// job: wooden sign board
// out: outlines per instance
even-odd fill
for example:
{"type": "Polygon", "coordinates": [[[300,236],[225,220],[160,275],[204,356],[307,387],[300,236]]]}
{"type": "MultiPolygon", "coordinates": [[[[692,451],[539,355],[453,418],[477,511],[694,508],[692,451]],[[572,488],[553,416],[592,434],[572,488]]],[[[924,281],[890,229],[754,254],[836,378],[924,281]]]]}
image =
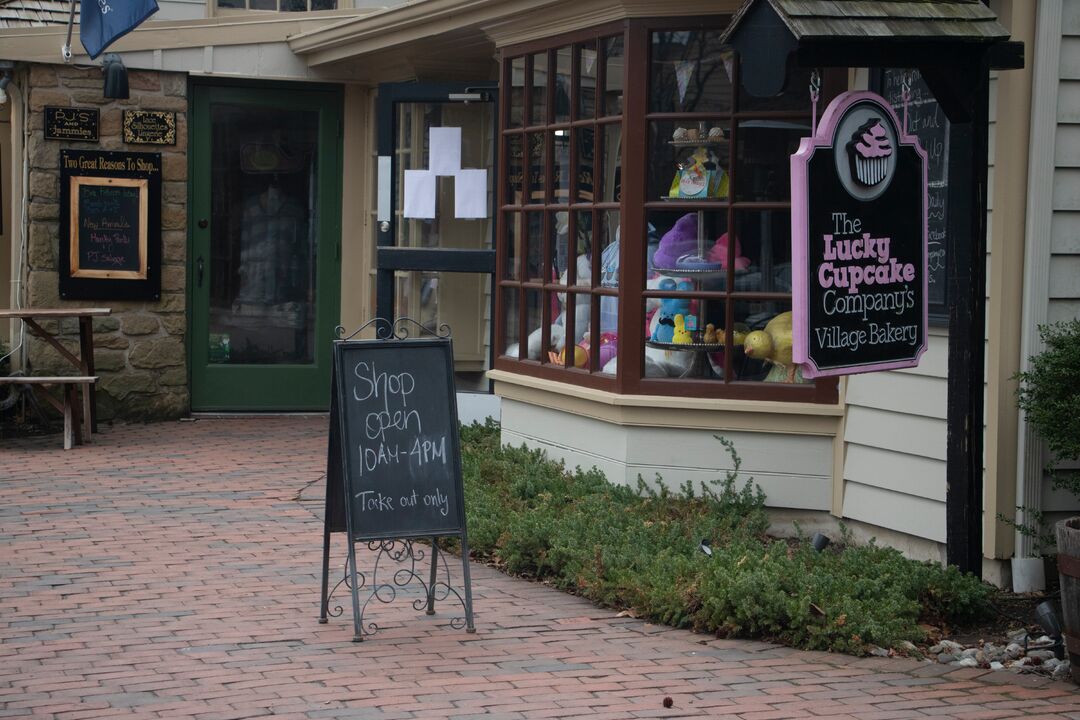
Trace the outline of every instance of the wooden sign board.
{"type": "Polygon", "coordinates": [[[123,115],[123,121],[122,125],[124,142],[133,144],[176,145],[176,113],[167,111],[141,110],[124,110],[123,115]]]}
{"type": "Polygon", "coordinates": [[[86,152],[64,150],[61,154],[61,172],[60,295],[66,299],[136,299],[157,298],[160,294],[160,253],[161,155],[148,153],[86,152]]]}
{"type": "Polygon", "coordinates": [[[44,110],[45,114],[44,135],[46,140],[97,142],[99,138],[99,129],[100,111],[94,108],[56,107],[46,106],[44,110]]]}
{"type": "Polygon", "coordinates": [[[793,360],[803,366],[803,376],[809,378],[916,366],[927,345],[927,157],[916,137],[905,134],[895,114],[884,98],[869,92],[844,92],[826,108],[815,137],[804,138],[791,160],[793,284],[793,360]]]}

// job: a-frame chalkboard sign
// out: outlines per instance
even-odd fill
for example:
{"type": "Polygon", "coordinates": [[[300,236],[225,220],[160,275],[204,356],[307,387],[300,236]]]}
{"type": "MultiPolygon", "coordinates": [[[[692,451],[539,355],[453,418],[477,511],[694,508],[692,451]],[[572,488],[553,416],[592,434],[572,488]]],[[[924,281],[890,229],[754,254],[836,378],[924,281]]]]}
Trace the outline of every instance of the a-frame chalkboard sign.
{"type": "Polygon", "coordinates": [[[373,600],[388,604],[406,586],[415,586],[424,596],[412,604],[434,615],[435,602],[453,595],[461,602],[466,617],[453,619],[450,625],[474,630],[451,336],[445,324],[436,335],[407,317],[393,321],[374,319],[348,337],[335,341],[328,452],[320,622],[326,622],[332,590],[328,593],[330,538],[332,532],[347,533],[348,555],[343,583],[351,590],[355,642],[378,631],[376,623],[364,623],[365,611],[373,600]],[[463,594],[449,584],[449,568],[435,541],[442,537],[457,537],[462,548],[463,594]],[[363,543],[376,555],[370,576],[356,572],[356,544],[363,543]],[[426,581],[417,570],[429,547],[413,542],[419,538],[430,538],[431,567],[426,581]],[[375,329],[376,340],[352,340],[368,328],[375,329]],[[368,594],[361,603],[360,590],[368,594]]]}

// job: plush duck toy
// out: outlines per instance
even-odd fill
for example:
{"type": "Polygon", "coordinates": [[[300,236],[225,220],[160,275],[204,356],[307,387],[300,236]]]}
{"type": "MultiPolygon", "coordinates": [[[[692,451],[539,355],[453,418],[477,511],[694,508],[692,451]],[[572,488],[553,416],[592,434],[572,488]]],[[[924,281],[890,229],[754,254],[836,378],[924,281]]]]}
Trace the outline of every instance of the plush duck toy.
{"type": "Polygon", "coordinates": [[[674,317],[675,328],[672,341],[675,344],[691,344],[693,340],[692,334],[685,328],[685,316],[682,314],[676,314],[674,317]]]}
{"type": "MultiPolygon", "coordinates": [[[[796,380],[796,368],[792,358],[793,345],[792,313],[788,311],[780,314],[771,319],[763,330],[754,331],[747,334],[744,341],[744,352],[747,357],[767,361],[784,371],[783,380],[793,384],[796,380]]],[[[767,380],[772,380],[771,372],[767,380]]]]}
{"type": "Polygon", "coordinates": [[[711,345],[719,342],[722,337],[718,338],[717,332],[714,323],[707,323],[703,338],[703,343],[711,345]]]}

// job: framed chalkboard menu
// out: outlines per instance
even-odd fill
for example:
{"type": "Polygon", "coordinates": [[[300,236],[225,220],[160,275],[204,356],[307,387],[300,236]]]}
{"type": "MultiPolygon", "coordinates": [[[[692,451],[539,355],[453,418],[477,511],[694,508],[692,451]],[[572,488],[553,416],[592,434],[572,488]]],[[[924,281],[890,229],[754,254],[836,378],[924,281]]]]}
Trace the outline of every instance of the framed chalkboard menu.
{"type": "Polygon", "coordinates": [[[64,299],[157,299],[160,295],[160,251],[161,163],[160,154],[62,150],[60,159],[61,165],[60,294],[64,299]]]}
{"type": "MultiPolygon", "coordinates": [[[[431,333],[409,319],[401,319],[392,324],[381,319],[370,322],[379,332],[379,339],[335,341],[326,484],[321,622],[325,622],[328,610],[328,563],[331,532],[346,532],[349,545],[347,577],[352,599],[356,642],[378,626],[363,621],[364,612],[373,599],[385,602],[415,580],[426,595],[429,615],[434,612],[435,598],[458,597],[466,615],[460,625],[473,632],[472,607],[452,346],[450,336],[410,337],[406,326],[411,323],[425,333],[431,333]],[[434,538],[457,537],[461,546],[464,595],[436,578],[440,554],[434,538]],[[379,582],[379,565],[421,559],[410,539],[429,538],[432,568],[427,581],[412,568],[391,571],[392,580],[379,582]],[[356,545],[363,541],[377,556],[370,578],[356,571],[356,545]],[[371,595],[361,603],[358,593],[361,588],[370,589],[371,595]]],[[[443,570],[449,576],[444,557],[443,570]]]]}
{"type": "Polygon", "coordinates": [[[910,82],[910,98],[907,104],[907,131],[918,138],[921,146],[927,152],[928,172],[928,210],[927,214],[928,256],[927,270],[929,313],[930,320],[938,324],[947,323],[947,267],[946,236],[951,155],[950,150],[951,124],[918,70],[888,68],[881,70],[876,79],[877,90],[887,101],[900,118],[904,118],[903,79],[906,74],[910,82]]]}

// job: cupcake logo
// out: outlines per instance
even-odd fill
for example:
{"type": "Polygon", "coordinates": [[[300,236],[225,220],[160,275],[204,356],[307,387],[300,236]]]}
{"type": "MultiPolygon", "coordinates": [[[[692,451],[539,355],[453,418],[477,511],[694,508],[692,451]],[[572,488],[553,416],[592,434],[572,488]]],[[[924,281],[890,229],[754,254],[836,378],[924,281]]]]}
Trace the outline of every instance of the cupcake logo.
{"type": "Polygon", "coordinates": [[[883,181],[887,176],[890,157],[893,151],[887,131],[880,119],[875,118],[868,121],[858,128],[848,145],[848,149],[853,175],[859,183],[867,187],[872,187],[883,181]]]}

